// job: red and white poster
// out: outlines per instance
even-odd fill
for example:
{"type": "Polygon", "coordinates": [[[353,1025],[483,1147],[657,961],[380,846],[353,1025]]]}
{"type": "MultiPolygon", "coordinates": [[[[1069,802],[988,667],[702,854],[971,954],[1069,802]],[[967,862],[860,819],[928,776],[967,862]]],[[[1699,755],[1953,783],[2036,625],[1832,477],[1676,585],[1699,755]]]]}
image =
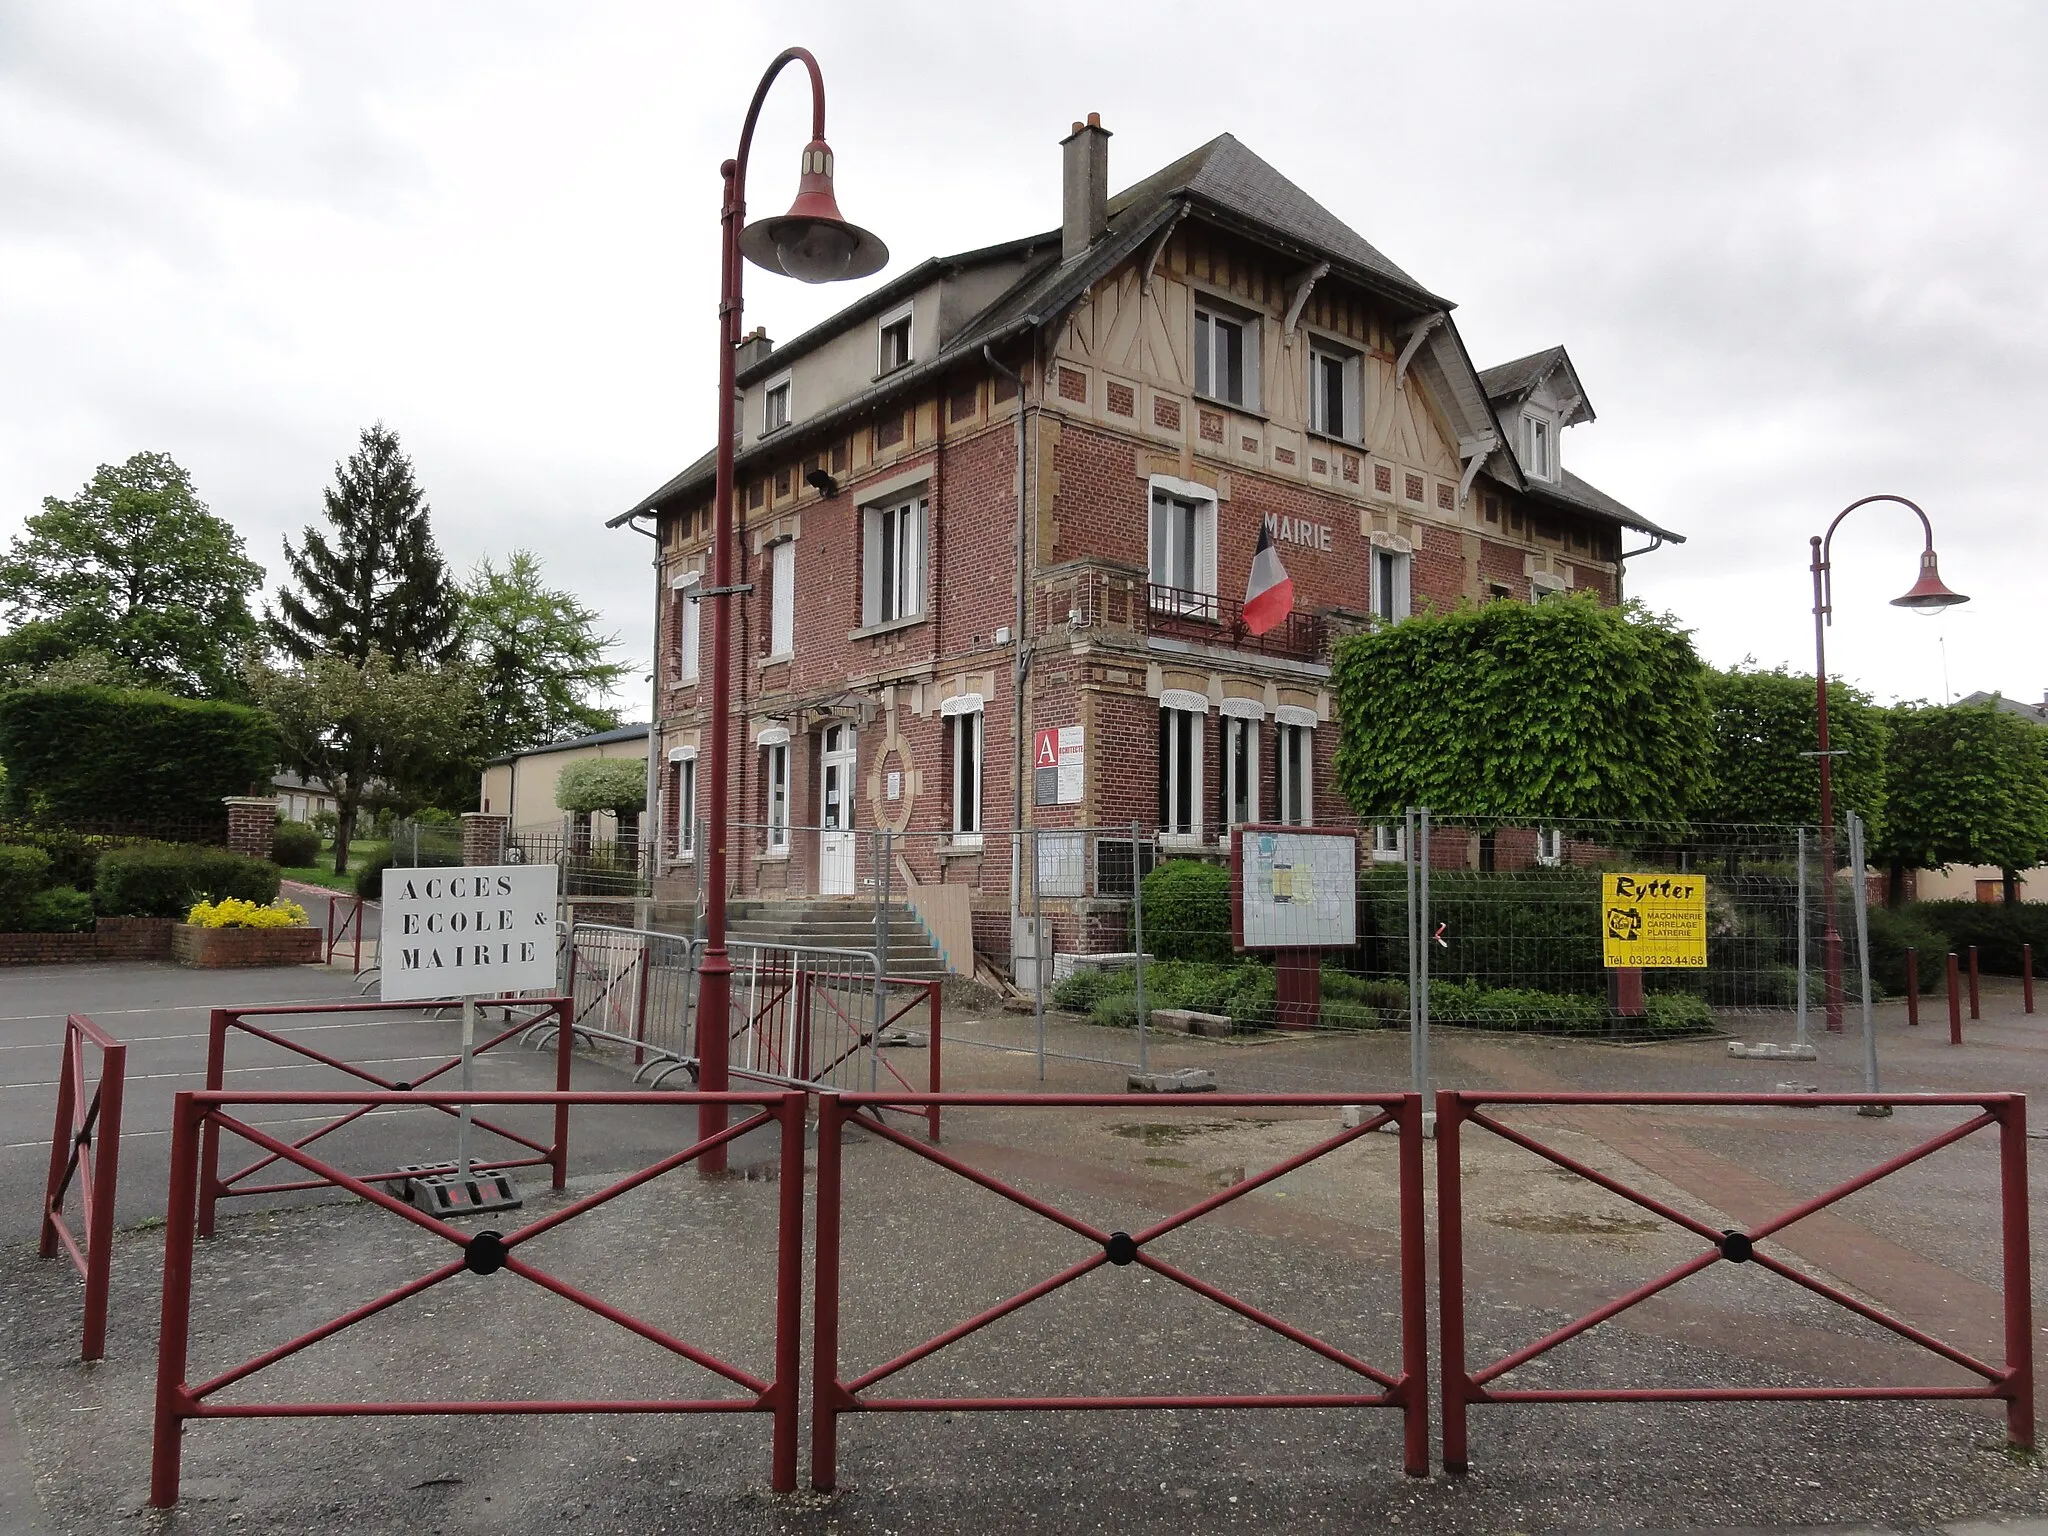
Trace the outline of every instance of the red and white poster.
{"type": "Polygon", "coordinates": [[[1082,800],[1085,759],[1083,726],[1073,725],[1038,729],[1034,733],[1033,773],[1034,803],[1039,806],[1077,804],[1082,800]]]}

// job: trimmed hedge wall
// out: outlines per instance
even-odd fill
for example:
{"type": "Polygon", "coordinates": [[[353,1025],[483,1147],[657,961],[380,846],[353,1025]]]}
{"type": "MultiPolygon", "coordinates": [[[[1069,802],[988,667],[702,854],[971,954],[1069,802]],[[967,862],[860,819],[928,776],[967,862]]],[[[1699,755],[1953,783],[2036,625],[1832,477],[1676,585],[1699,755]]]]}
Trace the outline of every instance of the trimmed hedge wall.
{"type": "MultiPolygon", "coordinates": [[[[1940,901],[1916,903],[1903,909],[1903,915],[1946,938],[1940,953],[1953,949],[1960,955],[1972,945],[1978,947],[1980,971],[1996,974],[2019,975],[2021,967],[2021,945],[2032,943],[2037,974],[2048,972],[2048,903],[2035,902],[2010,905],[1964,901],[1940,901]]],[[[1938,954],[1931,966],[1926,948],[1922,948],[1921,973],[1926,979],[1943,963],[1938,954]]]]}
{"type": "Polygon", "coordinates": [[[104,915],[184,918],[194,903],[234,897],[267,904],[277,896],[281,877],[276,865],[222,849],[188,845],[159,845],[110,851],[101,858],[94,893],[95,906],[104,915]]]}
{"type": "Polygon", "coordinates": [[[24,929],[36,896],[48,884],[51,862],[47,855],[37,849],[14,845],[0,845],[0,931],[20,931],[24,929]]]}
{"type": "Polygon", "coordinates": [[[275,726],[263,711],[222,701],[189,700],[162,693],[95,686],[18,690],[0,696],[0,762],[6,763],[6,792],[15,811],[58,821],[104,819],[219,823],[224,819],[223,797],[243,794],[268,780],[279,757],[275,726]]]}

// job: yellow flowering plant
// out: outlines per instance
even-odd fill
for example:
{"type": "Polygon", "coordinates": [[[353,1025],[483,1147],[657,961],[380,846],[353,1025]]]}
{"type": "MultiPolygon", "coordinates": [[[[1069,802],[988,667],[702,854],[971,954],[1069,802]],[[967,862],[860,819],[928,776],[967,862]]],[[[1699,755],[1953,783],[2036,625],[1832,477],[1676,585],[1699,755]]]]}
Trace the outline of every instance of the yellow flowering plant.
{"type": "Polygon", "coordinates": [[[191,907],[186,919],[188,924],[208,928],[245,928],[260,929],[306,926],[307,916],[304,907],[283,898],[266,905],[239,898],[227,898],[216,903],[200,902],[191,907]]]}

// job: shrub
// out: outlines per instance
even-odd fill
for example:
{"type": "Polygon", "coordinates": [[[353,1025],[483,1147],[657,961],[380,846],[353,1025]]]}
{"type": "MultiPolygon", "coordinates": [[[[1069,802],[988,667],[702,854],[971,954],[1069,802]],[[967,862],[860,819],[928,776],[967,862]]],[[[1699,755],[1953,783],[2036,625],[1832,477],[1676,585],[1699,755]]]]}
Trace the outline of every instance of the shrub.
{"type": "Polygon", "coordinates": [[[66,885],[89,891],[93,883],[99,858],[107,849],[145,844],[149,839],[83,833],[66,827],[15,822],[0,825],[0,842],[39,849],[50,857],[49,882],[54,885],[66,885]]]}
{"type": "Polygon", "coordinates": [[[1663,1035],[1696,1034],[1711,1031],[1715,1021],[1712,1007],[1702,998],[1684,993],[1650,994],[1645,1000],[1648,1032],[1663,1035]]]}
{"type": "Polygon", "coordinates": [[[1053,985],[1049,998],[1058,1009],[1087,1014],[1101,998],[1120,990],[1133,990],[1135,983],[1124,970],[1089,966],[1076,968],[1069,976],[1053,985]]]}
{"type": "Polygon", "coordinates": [[[92,898],[85,892],[69,886],[57,886],[38,892],[32,899],[22,927],[23,931],[53,933],[87,931],[92,929],[95,921],[92,898]]]}
{"type": "Polygon", "coordinates": [[[17,845],[0,845],[0,931],[22,931],[36,895],[48,884],[52,860],[39,849],[17,845]]]}
{"type": "MultiPolygon", "coordinates": [[[[1924,909],[1932,903],[1896,910],[1873,906],[1867,912],[1873,989],[1880,995],[1904,996],[1905,990],[1905,950],[1910,947],[1918,950],[1918,983],[1923,994],[1936,990],[1941,983],[1945,955],[1950,946],[1950,941],[1924,918],[1924,909]]],[[[1843,939],[1846,997],[1856,996],[1854,912],[1846,901],[1836,913],[1843,939]]],[[[1809,1000],[1813,1005],[1825,1002],[1824,947],[1818,940],[1810,946],[1809,1000]]]]}
{"type": "MultiPolygon", "coordinates": [[[[1993,904],[1968,901],[1920,902],[1904,909],[1905,915],[1942,934],[1948,942],[1942,947],[1963,954],[1972,944],[1978,947],[1980,969],[1989,973],[2015,975],[2021,971],[2021,945],[2033,944],[2037,969],[2048,967],[2048,903],[1993,904]]],[[[1921,970],[1925,981],[1929,968],[1926,949],[1922,950],[1921,970]]]]}
{"type": "Polygon", "coordinates": [[[1322,969],[1322,1023],[1331,1027],[1406,1027],[1410,992],[1405,982],[1394,978],[1357,976],[1331,966],[1322,969]]]}
{"type": "Polygon", "coordinates": [[[1494,988],[1469,980],[1430,983],[1429,1005],[1432,1024],[1463,1025],[1485,1029],[1531,1030],[1571,1034],[1608,1032],[1612,1021],[1605,1000],[1581,994],[1561,994],[1522,988],[1494,988]]]}
{"type": "Polygon", "coordinates": [[[1161,863],[1144,877],[1142,888],[1144,936],[1147,949],[1162,961],[1198,961],[1227,965],[1234,960],[1231,938],[1230,877],[1227,867],[1184,858],[1161,863]]]}
{"type": "Polygon", "coordinates": [[[200,927],[218,929],[265,929],[306,926],[307,918],[304,908],[288,900],[279,900],[265,904],[234,898],[225,898],[217,902],[195,904],[186,915],[185,922],[200,927]]]}
{"type": "Polygon", "coordinates": [[[311,826],[305,823],[286,820],[278,823],[273,836],[272,852],[274,861],[281,866],[301,868],[313,865],[319,857],[322,844],[320,834],[311,826]]]}
{"type": "Polygon", "coordinates": [[[101,818],[221,822],[223,797],[242,794],[269,777],[277,760],[276,732],[269,716],[257,709],[221,701],[181,699],[164,693],[89,685],[14,691],[0,696],[0,757],[8,764],[8,795],[18,810],[55,819],[82,820],[101,818]]]}
{"type": "Polygon", "coordinates": [[[627,811],[643,808],[646,797],[646,762],[644,758],[582,758],[565,766],[557,777],[555,797],[558,808],[572,812],[627,811]]]}
{"type": "Polygon", "coordinates": [[[110,851],[101,857],[93,895],[98,910],[105,915],[183,918],[195,903],[235,897],[261,903],[276,897],[281,879],[276,865],[218,848],[183,845],[151,845],[110,851]]]}
{"type": "MultiPolygon", "coordinates": [[[[385,853],[363,864],[354,874],[355,891],[360,899],[381,900],[384,871],[394,865],[389,853],[385,853]]],[[[422,849],[416,861],[409,860],[398,867],[411,868],[442,867],[460,867],[463,861],[460,857],[435,850],[422,849]]]]}

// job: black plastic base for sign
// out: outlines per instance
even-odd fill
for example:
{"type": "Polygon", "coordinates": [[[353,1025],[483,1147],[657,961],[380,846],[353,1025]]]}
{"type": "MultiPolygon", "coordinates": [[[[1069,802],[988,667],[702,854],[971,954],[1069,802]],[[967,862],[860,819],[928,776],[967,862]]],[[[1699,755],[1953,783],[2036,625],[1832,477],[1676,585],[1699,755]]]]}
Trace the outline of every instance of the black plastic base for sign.
{"type": "Polygon", "coordinates": [[[430,1215],[455,1215],[517,1208],[524,1204],[507,1175],[501,1172],[473,1170],[467,1178],[461,1176],[450,1165],[409,1166],[401,1170],[409,1176],[393,1192],[430,1215]]]}

